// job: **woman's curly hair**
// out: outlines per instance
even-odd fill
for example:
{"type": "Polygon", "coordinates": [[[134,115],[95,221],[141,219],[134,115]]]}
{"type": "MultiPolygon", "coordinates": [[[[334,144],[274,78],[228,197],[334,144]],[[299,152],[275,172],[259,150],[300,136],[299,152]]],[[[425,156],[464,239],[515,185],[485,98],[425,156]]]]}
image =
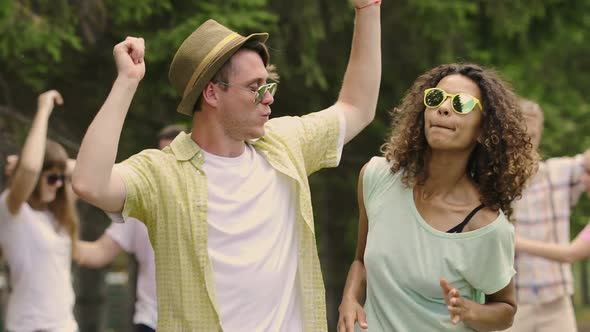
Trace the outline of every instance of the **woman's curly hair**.
{"type": "Polygon", "coordinates": [[[524,119],[516,96],[508,85],[500,79],[496,73],[473,64],[445,64],[430,70],[417,79],[402,101],[401,105],[392,111],[391,133],[381,148],[385,158],[392,163],[391,171],[395,173],[403,169],[402,182],[408,186],[423,185],[428,177],[427,160],[429,153],[429,146],[426,139],[424,125],[424,115],[425,107],[423,103],[424,90],[436,86],[440,80],[449,75],[460,74],[474,81],[481,90],[483,110],[481,138],[472,152],[467,165],[467,172],[477,186],[481,201],[485,206],[494,210],[501,209],[509,218],[512,214],[511,201],[520,197],[524,186],[529,177],[536,172],[538,157],[527,134],[524,119]]]}

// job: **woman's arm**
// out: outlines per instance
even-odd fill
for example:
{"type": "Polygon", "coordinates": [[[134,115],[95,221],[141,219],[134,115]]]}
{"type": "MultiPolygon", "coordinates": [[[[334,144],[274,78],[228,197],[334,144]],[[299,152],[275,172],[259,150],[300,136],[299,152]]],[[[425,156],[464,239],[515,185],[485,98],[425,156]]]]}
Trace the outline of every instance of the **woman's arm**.
{"type": "Polygon", "coordinates": [[[566,245],[562,245],[553,243],[549,243],[523,238],[519,236],[516,237],[516,250],[530,254],[561,262],[570,263],[579,261],[590,256],[590,242],[584,238],[588,237],[590,232],[590,226],[586,226],[582,232],[570,243],[566,245]]]}
{"type": "Polygon", "coordinates": [[[366,243],[368,228],[368,220],[364,203],[363,186],[363,177],[366,165],[365,165],[360,172],[358,184],[359,226],[356,252],[354,260],[350,268],[343,293],[342,301],[339,307],[339,319],[337,328],[338,332],[354,332],[354,324],[358,321],[360,326],[364,329],[368,328],[365,313],[360,303],[364,302],[366,290],[366,271],[364,265],[364,254],[366,243]]]}
{"type": "Polygon", "coordinates": [[[68,179],[64,185],[66,191],[67,189],[68,193],[68,197],[70,197],[73,202],[76,202],[79,198],[74,191],[72,185],[72,178],[74,169],[76,164],[76,160],[71,158],[67,160],[67,161],[65,174],[68,179]]]}
{"type": "Polygon", "coordinates": [[[445,298],[453,325],[463,321],[469,327],[477,331],[495,331],[507,329],[511,326],[517,309],[515,298],[515,289],[513,280],[503,289],[493,294],[486,296],[486,303],[482,304],[463,298],[457,289],[453,288],[445,279],[441,279],[441,287],[445,295],[445,298]]]}
{"type": "Polygon", "coordinates": [[[28,200],[35,188],[43,165],[45,152],[48,121],[55,104],[62,105],[63,101],[62,97],[58,91],[54,90],[50,90],[42,94],[38,98],[38,108],[20,156],[20,162],[17,166],[14,172],[7,197],[7,205],[11,214],[17,214],[22,204],[28,200]]]}
{"type": "Polygon", "coordinates": [[[74,259],[78,264],[90,268],[101,268],[112,262],[117,255],[123,251],[119,244],[112,239],[109,235],[105,233],[97,240],[92,242],[84,241],[77,241],[76,249],[74,259]]]}

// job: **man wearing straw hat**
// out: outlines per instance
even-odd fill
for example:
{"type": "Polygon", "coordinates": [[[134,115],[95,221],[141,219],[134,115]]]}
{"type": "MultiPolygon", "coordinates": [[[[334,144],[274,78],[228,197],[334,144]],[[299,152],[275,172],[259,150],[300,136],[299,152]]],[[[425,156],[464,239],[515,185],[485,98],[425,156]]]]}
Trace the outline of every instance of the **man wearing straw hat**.
{"type": "Polygon", "coordinates": [[[177,111],[192,117],[192,134],[179,134],[167,149],[161,150],[146,150],[114,166],[121,128],[136,89],[145,72],[143,39],[129,37],[113,49],[118,75],[108,97],[87,131],[81,146],[73,179],[74,188],[80,197],[105,210],[141,220],[146,224],[155,253],[159,316],[157,330],[165,331],[327,331],[324,287],[315,241],[310,191],[307,176],[321,168],[337,166],[343,146],[374,119],[381,74],[380,30],[380,0],[354,0],[356,14],[351,54],[338,100],[330,108],[301,117],[281,117],[268,121],[277,84],[268,81],[269,54],[265,44],[268,34],[258,33],[244,37],[212,20],[203,23],[182,43],[172,62],[169,73],[171,83],[183,97],[177,111]]]}

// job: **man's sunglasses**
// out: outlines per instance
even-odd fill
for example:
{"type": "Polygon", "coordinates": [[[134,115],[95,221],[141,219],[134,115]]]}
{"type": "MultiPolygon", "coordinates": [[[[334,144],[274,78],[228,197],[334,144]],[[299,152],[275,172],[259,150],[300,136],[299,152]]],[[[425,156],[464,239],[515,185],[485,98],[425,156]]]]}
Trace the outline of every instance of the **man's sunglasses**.
{"type": "Polygon", "coordinates": [[[50,185],[54,185],[59,181],[63,182],[61,183],[66,183],[66,181],[70,178],[63,174],[50,174],[46,176],[47,182],[50,185]]]}
{"type": "Polygon", "coordinates": [[[452,108],[455,113],[463,115],[469,113],[474,110],[475,106],[478,105],[481,111],[483,109],[481,103],[477,98],[466,93],[450,94],[440,88],[429,88],[424,91],[424,105],[428,108],[436,108],[443,104],[446,99],[450,97],[451,101],[452,108]]]}
{"type": "Polygon", "coordinates": [[[275,95],[277,88],[278,83],[271,83],[265,84],[261,86],[256,90],[252,90],[252,89],[231,84],[223,82],[215,82],[218,84],[224,85],[230,87],[235,87],[249,92],[254,94],[254,104],[256,104],[260,103],[263,99],[267,91],[273,96],[275,95]]]}

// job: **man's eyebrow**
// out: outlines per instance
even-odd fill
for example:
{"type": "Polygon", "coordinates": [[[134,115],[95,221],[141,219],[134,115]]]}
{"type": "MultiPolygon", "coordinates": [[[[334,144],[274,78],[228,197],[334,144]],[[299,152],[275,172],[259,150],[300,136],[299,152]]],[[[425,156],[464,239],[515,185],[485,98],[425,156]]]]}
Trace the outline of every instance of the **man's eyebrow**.
{"type": "Polygon", "coordinates": [[[264,78],[263,77],[259,77],[257,78],[252,79],[248,81],[247,80],[247,85],[249,85],[253,83],[258,83],[265,84],[268,79],[268,77],[264,78]]]}

